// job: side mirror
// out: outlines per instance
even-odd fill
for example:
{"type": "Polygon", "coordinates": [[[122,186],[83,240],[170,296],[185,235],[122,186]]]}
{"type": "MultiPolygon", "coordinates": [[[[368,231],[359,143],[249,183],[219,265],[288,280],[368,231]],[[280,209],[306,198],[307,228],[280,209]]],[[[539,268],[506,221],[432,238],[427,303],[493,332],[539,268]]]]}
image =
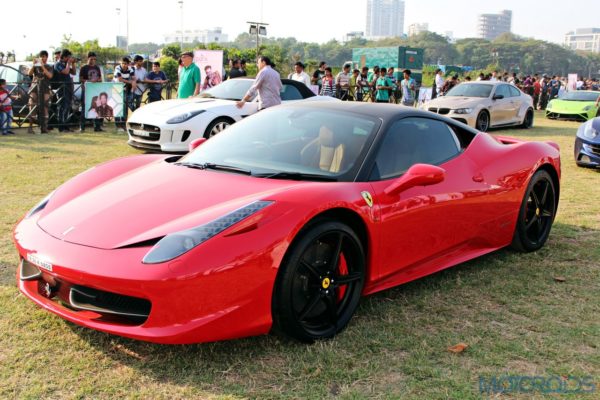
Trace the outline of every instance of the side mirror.
{"type": "Polygon", "coordinates": [[[207,139],[203,137],[195,139],[191,142],[190,143],[188,148],[190,152],[197,148],[198,147],[205,142],[206,142],[207,139]]]}
{"type": "Polygon", "coordinates": [[[388,187],[384,189],[384,193],[388,195],[394,195],[413,187],[418,186],[427,186],[436,184],[442,182],[445,178],[445,170],[437,166],[426,164],[415,164],[410,167],[406,173],[392,182],[388,187]]]}
{"type": "Polygon", "coordinates": [[[493,100],[499,100],[504,98],[504,96],[502,95],[494,95],[492,99],[493,100]]]}

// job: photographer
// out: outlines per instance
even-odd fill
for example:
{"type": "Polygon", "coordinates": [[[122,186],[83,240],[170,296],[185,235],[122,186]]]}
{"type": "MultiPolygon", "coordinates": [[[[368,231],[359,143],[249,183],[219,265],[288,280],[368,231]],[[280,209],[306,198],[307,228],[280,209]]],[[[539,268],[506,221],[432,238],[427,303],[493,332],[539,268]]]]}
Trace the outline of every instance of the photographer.
{"type": "Polygon", "coordinates": [[[50,80],[54,76],[53,68],[47,64],[48,58],[48,51],[42,50],[39,54],[39,58],[34,59],[33,66],[29,69],[28,74],[32,78],[32,88],[29,94],[29,105],[31,117],[29,118],[30,124],[28,129],[28,133],[34,133],[32,126],[35,119],[34,115],[37,115],[37,121],[40,127],[40,132],[44,134],[48,133],[49,102],[51,95],[50,80]],[[37,105],[38,109],[36,114],[33,111],[37,105]]]}
{"type": "Polygon", "coordinates": [[[75,75],[75,69],[74,65],[76,61],[72,56],[72,54],[68,49],[64,49],[61,53],[59,61],[54,66],[54,74],[56,74],[56,79],[60,84],[58,91],[58,112],[59,132],[74,132],[68,126],[68,122],[72,105],[73,93],[73,81],[71,75],[75,75]]]}

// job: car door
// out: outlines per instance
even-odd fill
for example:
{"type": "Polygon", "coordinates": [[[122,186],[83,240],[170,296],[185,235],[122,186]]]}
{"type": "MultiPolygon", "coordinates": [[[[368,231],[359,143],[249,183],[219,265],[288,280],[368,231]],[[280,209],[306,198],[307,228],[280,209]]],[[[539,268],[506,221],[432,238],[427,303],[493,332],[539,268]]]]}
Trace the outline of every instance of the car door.
{"type": "Polygon", "coordinates": [[[462,154],[463,145],[450,125],[440,120],[417,117],[409,117],[397,121],[390,126],[378,148],[370,178],[380,217],[379,227],[381,260],[378,273],[379,278],[392,278],[399,271],[411,277],[424,275],[422,263],[436,259],[463,247],[475,236],[479,223],[478,216],[486,205],[484,199],[489,187],[478,176],[474,163],[462,154]],[[386,194],[386,189],[416,163],[438,165],[445,170],[445,178],[442,182],[429,186],[417,186],[395,194],[386,194]]]}
{"type": "Polygon", "coordinates": [[[507,84],[500,84],[496,86],[493,96],[492,94],[492,105],[490,108],[491,119],[490,126],[505,124],[509,122],[511,113],[512,105],[512,100],[510,96],[509,85],[507,84]],[[498,96],[502,96],[502,98],[495,98],[498,96]]]}
{"type": "Polygon", "coordinates": [[[511,104],[510,113],[509,113],[507,122],[511,123],[515,123],[520,122],[523,118],[523,116],[519,116],[520,108],[521,110],[521,105],[523,100],[522,93],[519,89],[511,85],[508,85],[510,94],[511,104]]]}

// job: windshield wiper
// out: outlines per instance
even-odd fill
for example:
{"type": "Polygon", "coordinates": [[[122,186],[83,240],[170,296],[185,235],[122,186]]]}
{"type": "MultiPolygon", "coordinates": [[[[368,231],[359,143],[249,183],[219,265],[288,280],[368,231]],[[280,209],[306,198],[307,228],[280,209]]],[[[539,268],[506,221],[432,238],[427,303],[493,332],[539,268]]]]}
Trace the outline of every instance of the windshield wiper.
{"type": "Polygon", "coordinates": [[[268,179],[278,179],[301,180],[319,181],[334,182],[338,180],[333,177],[316,174],[286,171],[280,171],[282,172],[271,173],[267,173],[255,174],[252,176],[260,177],[268,179]]]}
{"type": "Polygon", "coordinates": [[[216,170],[232,172],[239,173],[247,175],[251,175],[253,173],[249,170],[233,166],[211,163],[207,162],[203,163],[183,162],[179,162],[174,165],[181,165],[190,168],[205,170],[211,169],[212,170],[216,170]]]}

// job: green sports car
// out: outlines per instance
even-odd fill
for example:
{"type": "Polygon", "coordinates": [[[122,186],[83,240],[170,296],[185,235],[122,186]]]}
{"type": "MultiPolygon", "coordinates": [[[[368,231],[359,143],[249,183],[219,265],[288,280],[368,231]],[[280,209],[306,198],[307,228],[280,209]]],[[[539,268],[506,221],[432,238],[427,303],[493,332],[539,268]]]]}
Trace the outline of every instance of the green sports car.
{"type": "Polygon", "coordinates": [[[597,116],[600,116],[598,103],[597,102],[600,96],[600,92],[596,91],[574,91],[572,92],[567,92],[564,97],[551,100],[548,104],[546,110],[546,117],[553,119],[564,119],[586,121],[597,116]]]}

